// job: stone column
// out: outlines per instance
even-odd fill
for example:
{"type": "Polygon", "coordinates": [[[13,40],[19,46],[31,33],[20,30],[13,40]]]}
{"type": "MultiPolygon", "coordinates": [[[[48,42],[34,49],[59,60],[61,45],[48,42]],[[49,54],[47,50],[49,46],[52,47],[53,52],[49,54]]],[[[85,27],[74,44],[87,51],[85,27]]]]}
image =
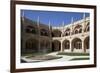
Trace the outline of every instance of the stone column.
{"type": "Polygon", "coordinates": [[[38,48],[39,53],[40,51],[40,27],[39,16],[38,16],[37,20],[38,32],[38,41],[39,39],[38,48]]]}
{"type": "Polygon", "coordinates": [[[73,26],[72,24],[70,31],[70,38],[72,35],[72,30],[73,26]]]}
{"type": "Polygon", "coordinates": [[[38,46],[38,50],[40,53],[40,36],[39,39],[38,46]]]}
{"type": "Polygon", "coordinates": [[[52,49],[52,40],[50,36],[49,45],[49,49],[48,53],[50,51],[51,53],[52,49]]]}
{"type": "Polygon", "coordinates": [[[63,42],[61,40],[61,50],[59,51],[64,52],[63,46],[63,42]]]}
{"type": "Polygon", "coordinates": [[[22,52],[27,52],[26,45],[26,38],[25,41],[22,37],[21,40],[21,52],[24,53],[22,52]]]}
{"type": "Polygon", "coordinates": [[[50,47],[49,48],[51,52],[52,50],[52,40],[50,40],[50,47]]]}
{"type": "Polygon", "coordinates": [[[49,26],[49,35],[50,41],[50,45],[49,48],[51,52],[52,50],[52,34],[51,36],[52,32],[52,29],[50,19],[48,24],[49,26]]]}
{"type": "Polygon", "coordinates": [[[82,25],[82,33],[84,33],[84,32],[85,20],[82,25]]]}
{"type": "Polygon", "coordinates": [[[65,27],[64,24],[64,20],[62,23],[62,28],[61,39],[61,50],[59,51],[64,52],[63,43],[62,39],[63,39],[64,27],[65,27]]]}
{"type": "MultiPolygon", "coordinates": [[[[73,26],[74,25],[71,25],[70,34],[70,39],[72,39],[71,35],[72,37],[72,32],[73,28],[72,30],[73,26]]],[[[70,52],[73,52],[72,46],[72,42],[71,44],[72,40],[70,40],[70,52]]],[[[73,24],[73,22],[71,23],[73,24]]]]}
{"type": "Polygon", "coordinates": [[[74,19],[72,16],[71,21],[71,26],[70,33],[70,37],[72,34],[73,26],[74,22],[73,18],[74,19]]]}
{"type": "Polygon", "coordinates": [[[70,50],[72,53],[72,45],[70,40],[70,50]]]}
{"type": "Polygon", "coordinates": [[[86,50],[84,48],[84,41],[82,39],[82,52],[86,52],[86,50]]]}
{"type": "Polygon", "coordinates": [[[82,29],[82,33],[84,33],[84,28],[86,21],[85,16],[85,12],[83,15],[83,24],[82,29]]]}

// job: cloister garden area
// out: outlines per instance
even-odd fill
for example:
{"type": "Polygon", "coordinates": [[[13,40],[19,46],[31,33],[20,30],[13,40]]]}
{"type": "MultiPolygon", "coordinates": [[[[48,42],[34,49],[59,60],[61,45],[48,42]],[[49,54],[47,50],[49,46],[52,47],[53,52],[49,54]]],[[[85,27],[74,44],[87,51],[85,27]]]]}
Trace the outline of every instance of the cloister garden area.
{"type": "Polygon", "coordinates": [[[89,57],[89,53],[78,53],[64,52],[54,52],[50,53],[26,53],[22,54],[21,62],[24,63],[31,63],[29,62],[34,63],[39,62],[52,61],[59,61],[57,62],[62,61],[76,61],[87,60],[91,59],[89,57]]]}

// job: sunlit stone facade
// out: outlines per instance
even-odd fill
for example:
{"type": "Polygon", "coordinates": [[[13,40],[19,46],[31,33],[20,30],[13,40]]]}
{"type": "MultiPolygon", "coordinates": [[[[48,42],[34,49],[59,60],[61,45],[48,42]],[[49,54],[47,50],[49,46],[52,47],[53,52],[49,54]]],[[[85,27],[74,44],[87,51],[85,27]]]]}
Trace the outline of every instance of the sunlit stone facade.
{"type": "Polygon", "coordinates": [[[90,21],[89,17],[87,17],[83,19],[75,22],[70,23],[72,24],[67,24],[67,25],[63,23],[61,25],[63,26],[55,27],[50,26],[50,22],[48,25],[42,24],[38,22],[34,22],[28,19],[24,18],[24,20],[22,17],[21,24],[22,24],[21,27],[22,31],[21,29],[21,46],[22,52],[56,52],[54,51],[63,52],[85,52],[83,53],[89,52],[89,37],[90,39],[89,30],[90,21]]]}

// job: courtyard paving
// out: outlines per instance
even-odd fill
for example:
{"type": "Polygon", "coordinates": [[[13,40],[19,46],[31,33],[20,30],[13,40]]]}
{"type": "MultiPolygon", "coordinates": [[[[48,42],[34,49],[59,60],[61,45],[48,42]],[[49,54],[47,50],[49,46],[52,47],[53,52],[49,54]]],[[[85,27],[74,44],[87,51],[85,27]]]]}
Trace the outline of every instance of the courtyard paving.
{"type": "Polygon", "coordinates": [[[38,62],[58,62],[69,61],[75,58],[89,58],[89,56],[73,56],[61,55],[57,55],[58,52],[52,52],[54,53],[46,54],[46,56],[50,55],[53,56],[62,57],[58,59],[46,60],[42,60],[38,59],[40,60],[30,59],[32,58],[28,59],[27,60],[26,56],[22,57],[21,59],[27,62],[33,62],[31,63],[38,62]]]}

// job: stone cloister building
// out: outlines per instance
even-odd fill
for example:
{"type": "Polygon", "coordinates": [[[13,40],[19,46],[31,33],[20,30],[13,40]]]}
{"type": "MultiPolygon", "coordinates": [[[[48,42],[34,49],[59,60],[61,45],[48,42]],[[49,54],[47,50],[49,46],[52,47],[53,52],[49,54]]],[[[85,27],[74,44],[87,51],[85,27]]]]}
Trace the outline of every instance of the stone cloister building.
{"type": "Polygon", "coordinates": [[[89,17],[87,17],[83,19],[79,20],[75,22],[73,22],[67,25],[63,25],[65,24],[63,22],[62,25],[63,26],[55,27],[50,26],[50,22],[48,25],[43,24],[38,21],[37,22],[33,21],[30,20],[24,17],[24,19],[22,16],[21,21],[21,46],[22,52],[56,52],[54,51],[63,52],[77,52],[81,53],[82,52],[84,53],[89,52],[89,37],[90,39],[89,30],[90,21],[89,17]]]}

